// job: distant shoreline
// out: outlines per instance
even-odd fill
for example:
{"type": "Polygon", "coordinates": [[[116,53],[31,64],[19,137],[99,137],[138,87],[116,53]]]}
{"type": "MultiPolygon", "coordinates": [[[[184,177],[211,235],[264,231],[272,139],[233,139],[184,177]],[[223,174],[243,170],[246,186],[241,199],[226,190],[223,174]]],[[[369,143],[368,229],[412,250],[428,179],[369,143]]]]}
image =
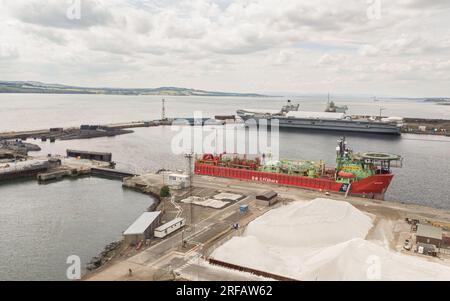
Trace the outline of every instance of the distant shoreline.
{"type": "Polygon", "coordinates": [[[243,95],[235,94],[225,95],[203,94],[161,94],[163,93],[157,94],[139,94],[127,93],[129,94],[121,93],[100,93],[78,92],[18,92],[0,91],[0,94],[31,94],[54,95],[99,95],[122,96],[168,96],[166,97],[173,96],[175,97],[182,96],[209,97],[219,97],[217,98],[226,97],[246,97],[253,98],[251,97],[269,98],[284,97],[286,96],[270,95],[243,95]]]}
{"type": "Polygon", "coordinates": [[[139,96],[143,95],[164,96],[198,96],[221,97],[273,97],[267,95],[252,93],[220,92],[174,87],[144,88],[109,88],[81,87],[56,84],[50,84],[28,81],[0,81],[0,93],[4,94],[8,93],[13,94],[72,94],[95,95],[122,95],[139,96]]]}

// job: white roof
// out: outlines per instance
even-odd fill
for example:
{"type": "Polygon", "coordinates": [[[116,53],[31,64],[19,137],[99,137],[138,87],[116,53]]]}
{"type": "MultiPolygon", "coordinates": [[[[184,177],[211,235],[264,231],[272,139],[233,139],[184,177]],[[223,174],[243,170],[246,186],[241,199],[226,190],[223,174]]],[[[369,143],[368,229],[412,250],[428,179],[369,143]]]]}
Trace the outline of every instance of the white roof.
{"type": "Polygon", "coordinates": [[[418,236],[437,239],[439,240],[442,240],[442,229],[437,227],[431,226],[432,225],[419,224],[417,229],[417,233],[416,235],[418,236]]]}
{"type": "Polygon", "coordinates": [[[223,200],[231,200],[236,201],[242,197],[243,196],[239,194],[225,193],[221,193],[214,196],[214,199],[223,200]]]}
{"type": "Polygon", "coordinates": [[[176,218],[166,223],[155,229],[155,231],[163,231],[178,223],[182,222],[185,219],[181,218],[176,218]]]}
{"type": "Polygon", "coordinates": [[[157,211],[153,212],[145,212],[123,233],[124,235],[141,234],[150,226],[161,213],[161,211],[157,211]]]}
{"type": "Polygon", "coordinates": [[[250,113],[267,114],[275,114],[280,113],[280,110],[266,109],[242,109],[241,111],[245,112],[246,113],[250,113]]]}
{"type": "Polygon", "coordinates": [[[173,173],[169,174],[169,176],[181,178],[188,178],[189,176],[185,174],[180,174],[173,173]]]}
{"type": "Polygon", "coordinates": [[[345,113],[324,112],[318,112],[298,111],[291,111],[286,114],[287,117],[299,118],[318,119],[334,119],[332,120],[340,119],[344,119],[345,115],[345,113]]]}

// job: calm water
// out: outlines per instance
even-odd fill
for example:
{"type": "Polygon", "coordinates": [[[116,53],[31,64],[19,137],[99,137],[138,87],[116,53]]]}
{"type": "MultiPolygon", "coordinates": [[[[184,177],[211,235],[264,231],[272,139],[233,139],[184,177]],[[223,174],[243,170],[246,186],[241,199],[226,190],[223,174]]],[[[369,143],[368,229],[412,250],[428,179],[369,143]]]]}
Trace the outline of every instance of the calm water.
{"type": "MultiPolygon", "coordinates": [[[[42,95],[0,94],[0,102],[2,106],[0,113],[0,130],[47,128],[53,126],[77,126],[84,123],[104,123],[155,119],[160,118],[161,106],[161,97],[155,96],[58,95],[42,95]]],[[[418,135],[404,135],[400,138],[372,135],[348,135],[351,146],[358,151],[383,151],[401,154],[405,159],[404,168],[395,170],[396,176],[387,194],[387,199],[405,202],[411,202],[438,207],[450,208],[449,196],[450,192],[450,138],[418,135]]],[[[65,154],[66,148],[74,148],[103,151],[111,151],[118,167],[136,172],[153,171],[161,168],[183,169],[185,165],[182,156],[172,154],[171,147],[172,137],[176,134],[168,127],[136,129],[135,133],[118,137],[71,141],[58,141],[54,144],[48,143],[39,143],[43,149],[42,154],[65,154]]],[[[167,117],[191,117],[195,111],[202,111],[205,118],[220,114],[234,114],[238,108],[280,108],[287,98],[230,98],[192,97],[165,97],[167,117]]],[[[437,118],[450,119],[450,107],[408,100],[384,100],[377,102],[368,99],[349,98],[336,100],[338,104],[348,104],[350,114],[379,114],[380,107],[384,108],[383,114],[391,116],[437,118]]],[[[329,164],[334,164],[334,148],[339,134],[315,132],[282,131],[280,135],[280,156],[295,159],[325,159],[329,164]]],[[[292,100],[300,102],[302,110],[323,110],[326,102],[322,97],[293,97],[292,100]]]]}
{"type": "MultiPolygon", "coordinates": [[[[161,96],[121,96],[99,95],[82,95],[0,94],[0,131],[17,130],[29,130],[61,126],[78,126],[83,123],[98,124],[140,120],[148,120],[160,118],[161,114],[161,96]]],[[[191,117],[194,111],[202,110],[206,117],[211,117],[217,114],[234,114],[238,108],[258,108],[279,109],[285,102],[287,98],[273,98],[189,97],[166,97],[166,110],[169,117],[191,117]]],[[[348,104],[350,114],[363,114],[378,115],[380,107],[385,108],[383,114],[392,116],[434,118],[450,118],[450,106],[441,106],[433,104],[414,101],[394,100],[374,102],[370,99],[352,98],[336,99],[338,104],[348,104]]],[[[319,97],[291,97],[293,101],[301,103],[301,110],[315,110],[324,111],[326,103],[326,99],[319,97]]]]}
{"type": "MultiPolygon", "coordinates": [[[[404,166],[400,169],[394,169],[395,177],[385,198],[390,200],[415,203],[442,208],[450,208],[450,187],[449,183],[450,175],[450,138],[413,135],[404,135],[400,138],[381,135],[347,135],[349,144],[356,151],[381,151],[401,154],[404,158],[404,166]]],[[[59,141],[55,143],[43,142],[37,142],[42,148],[41,155],[52,154],[65,154],[66,149],[71,148],[89,149],[99,151],[112,151],[118,169],[124,169],[139,173],[158,170],[162,168],[176,170],[185,168],[184,156],[172,154],[171,141],[176,132],[172,131],[170,127],[155,127],[153,128],[137,128],[133,134],[114,137],[72,141],[59,141]]],[[[333,165],[335,158],[335,146],[340,134],[310,133],[291,131],[280,131],[280,157],[284,158],[299,159],[325,160],[328,164],[333,165]]]]}
{"type": "MultiPolygon", "coordinates": [[[[65,181],[43,186],[28,182],[0,186],[0,279],[60,279],[64,277],[65,259],[69,253],[78,253],[85,261],[95,255],[108,243],[120,237],[120,233],[150,204],[148,197],[132,192],[122,190],[120,183],[89,178],[76,181],[65,181]]],[[[78,126],[85,123],[90,124],[145,120],[160,118],[161,97],[110,96],[96,95],[42,95],[0,94],[0,131],[36,129],[60,126],[78,126]]],[[[387,195],[387,199],[450,209],[450,138],[429,136],[405,135],[397,138],[373,135],[347,135],[350,145],[357,151],[378,151],[398,153],[405,157],[404,168],[395,170],[396,175],[387,195]]],[[[73,141],[35,142],[43,148],[38,154],[65,154],[66,148],[72,148],[112,152],[118,168],[139,173],[161,169],[183,169],[185,165],[182,155],[174,155],[171,150],[172,137],[176,134],[170,127],[136,128],[135,133],[116,137],[73,141]]],[[[241,98],[173,97],[166,97],[167,117],[191,117],[194,111],[203,111],[204,116],[210,117],[216,114],[234,114],[237,108],[261,108],[278,109],[285,102],[285,98],[269,98],[263,99],[241,98]]],[[[339,134],[290,131],[280,131],[280,156],[284,158],[325,160],[330,164],[334,164],[335,146],[339,134]]],[[[378,114],[380,106],[387,109],[382,114],[394,116],[450,119],[450,107],[404,100],[374,102],[367,99],[354,99],[337,101],[348,105],[352,114],[378,114]]],[[[302,110],[323,110],[326,101],[317,97],[299,98],[302,110]]]]}
{"type": "Polygon", "coordinates": [[[121,182],[95,178],[83,178],[75,180],[66,180],[45,185],[40,185],[33,181],[29,181],[0,185],[0,280],[65,280],[67,267],[66,260],[68,255],[79,255],[82,261],[82,268],[94,256],[101,252],[106,244],[121,238],[121,233],[154,201],[147,196],[133,191],[122,189],[121,182]]]}

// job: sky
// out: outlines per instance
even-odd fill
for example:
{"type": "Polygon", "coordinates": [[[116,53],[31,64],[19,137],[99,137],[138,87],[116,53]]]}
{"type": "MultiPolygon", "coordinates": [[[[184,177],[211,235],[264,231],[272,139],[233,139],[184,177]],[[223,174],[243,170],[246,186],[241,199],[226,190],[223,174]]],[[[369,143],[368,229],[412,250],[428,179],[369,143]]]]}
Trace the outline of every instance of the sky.
{"type": "Polygon", "coordinates": [[[95,87],[151,88],[162,86],[172,86],[219,91],[267,93],[319,93],[381,95],[417,97],[450,96],[450,0],[444,0],[248,0],[0,0],[0,80],[26,80],[95,87]]]}

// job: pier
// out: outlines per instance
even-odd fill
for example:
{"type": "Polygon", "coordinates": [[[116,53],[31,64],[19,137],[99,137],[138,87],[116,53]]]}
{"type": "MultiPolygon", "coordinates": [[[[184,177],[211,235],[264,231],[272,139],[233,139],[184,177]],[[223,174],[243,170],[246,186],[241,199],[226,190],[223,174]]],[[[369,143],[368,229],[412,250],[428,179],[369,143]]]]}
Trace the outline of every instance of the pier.
{"type": "MultiPolygon", "coordinates": [[[[137,127],[138,125],[127,124],[122,127],[91,125],[81,125],[80,127],[58,128],[53,128],[40,130],[36,130],[12,132],[8,132],[0,133],[0,141],[3,140],[19,139],[24,140],[31,139],[44,141],[49,140],[53,142],[57,140],[63,140],[86,139],[104,137],[112,137],[114,136],[132,133],[133,131],[125,129],[128,128],[137,127]]],[[[147,126],[144,124],[139,124],[139,126],[147,126]]]]}
{"type": "Polygon", "coordinates": [[[50,167],[50,162],[47,160],[29,160],[27,161],[23,161],[10,163],[0,164],[0,181],[7,180],[11,180],[36,176],[38,173],[47,171],[50,167]]]}
{"type": "Polygon", "coordinates": [[[59,180],[67,176],[69,176],[73,174],[73,171],[71,170],[55,170],[57,171],[47,172],[37,174],[37,179],[39,182],[43,182],[55,180],[59,180]]]}
{"type": "Polygon", "coordinates": [[[402,128],[402,132],[405,133],[420,134],[437,135],[446,136],[450,136],[450,120],[438,119],[409,118],[404,118],[404,125],[402,128]]]}
{"type": "Polygon", "coordinates": [[[90,170],[91,175],[101,176],[104,177],[123,180],[125,178],[138,176],[135,174],[131,173],[117,170],[108,168],[93,167],[95,168],[91,168],[91,172],[90,170]]]}
{"type": "Polygon", "coordinates": [[[45,157],[26,160],[15,162],[0,163],[0,182],[4,180],[13,180],[25,178],[30,178],[34,177],[37,181],[42,182],[60,180],[66,177],[93,176],[103,177],[111,179],[117,179],[122,180],[126,178],[136,176],[135,174],[124,171],[119,171],[111,168],[111,162],[102,160],[96,160],[77,157],[76,158],[68,156],[67,158],[57,156],[59,157],[45,157]]]}
{"type": "MultiPolygon", "coordinates": [[[[136,121],[98,125],[81,125],[80,127],[58,128],[12,132],[6,132],[0,133],[0,141],[5,140],[18,139],[25,140],[30,139],[49,140],[54,143],[57,140],[63,140],[86,139],[102,137],[112,137],[120,135],[133,133],[133,128],[139,128],[160,126],[181,125],[222,125],[229,122],[238,122],[235,115],[220,115],[213,118],[203,118],[200,120],[194,120],[194,118],[168,118],[160,120],[136,121]]],[[[432,135],[450,136],[450,120],[442,119],[404,118],[404,123],[401,129],[401,133],[406,133],[432,135]]],[[[370,116],[358,116],[366,118],[370,116]]]]}

